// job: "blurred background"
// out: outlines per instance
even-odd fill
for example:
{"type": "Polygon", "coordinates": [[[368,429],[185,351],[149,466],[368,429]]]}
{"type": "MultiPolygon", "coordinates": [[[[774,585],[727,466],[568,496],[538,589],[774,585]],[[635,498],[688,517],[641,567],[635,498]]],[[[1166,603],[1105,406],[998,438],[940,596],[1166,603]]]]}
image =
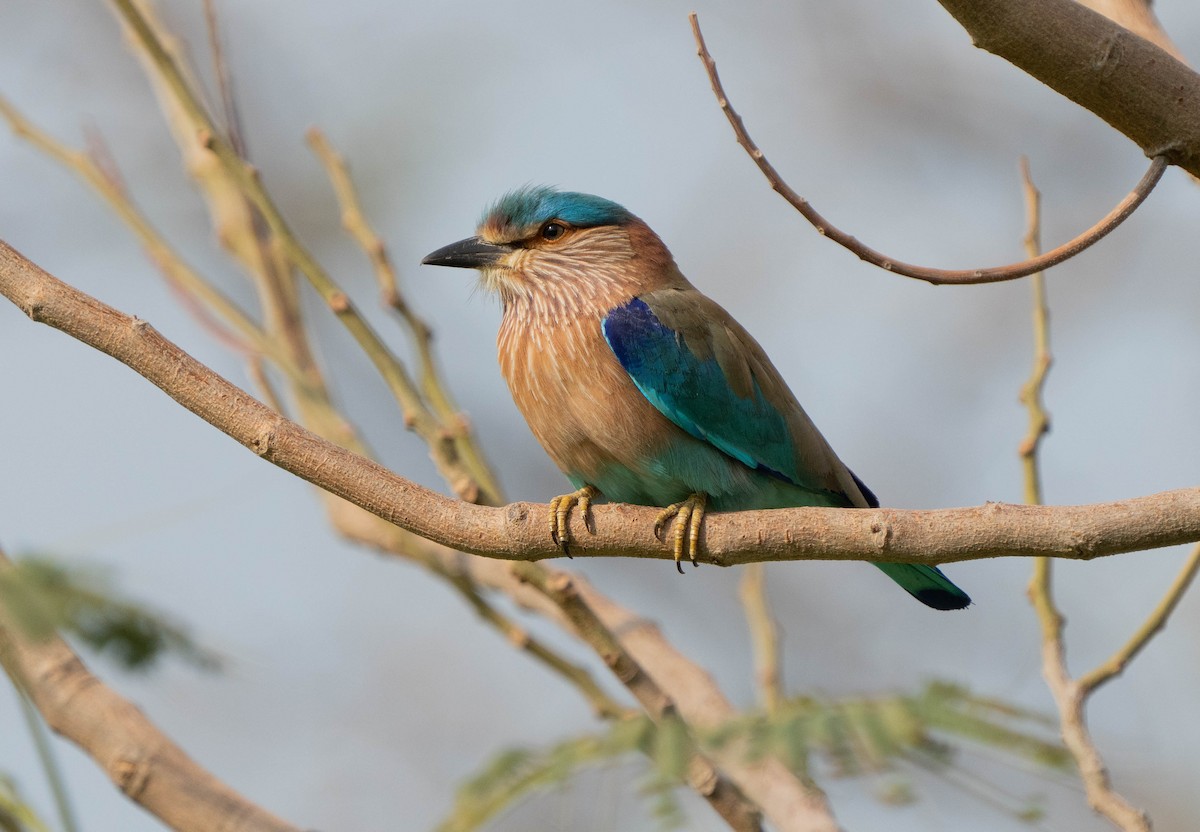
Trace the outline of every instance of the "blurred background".
{"type": "MultiPolygon", "coordinates": [[[[696,9],[733,102],[777,169],[831,221],[894,257],[936,267],[990,266],[1021,259],[1024,215],[1016,160],[1026,154],[1041,192],[1047,248],[1086,229],[1128,191],[1148,164],[1137,147],[1094,117],[971,42],[934,0],[566,4],[249,0],[217,3],[250,153],[292,223],[398,350],[408,343],[379,308],[366,259],[341,230],[329,184],[302,137],[318,124],[349,159],[370,217],[389,243],[409,298],[436,326],[443,369],[514,499],[544,501],[567,487],[513,407],[494,360],[498,305],[467,274],[417,266],[424,253],[471,233],[482,208],[502,192],[531,181],[596,193],[624,203],[663,236],[686,275],[755,333],[840,456],[891,506],[923,509],[1022,499],[1017,447],[1027,422],[1016,395],[1031,366],[1030,284],[935,288],[872,268],[820,237],[773,192],[735,142],[697,59],[685,13],[696,9]]],[[[598,726],[579,697],[477,620],[451,591],[419,569],[346,546],[329,531],[310,486],[255,458],[123,366],[3,304],[0,318],[0,541],[12,556],[39,550],[109,570],[121,589],[168,612],[229,660],[224,674],[206,675],[174,661],[147,677],[89,663],[204,765],[256,802],[308,829],[430,829],[451,806],[455,785],[507,745],[543,745],[598,726]]],[[[1054,423],[1042,453],[1047,502],[1102,502],[1196,484],[1200,463],[1200,286],[1195,184],[1172,169],[1145,205],[1114,236],[1049,274],[1054,366],[1045,395],[1054,423]]],[[[799,563],[768,568],[790,691],[833,694],[905,691],[937,677],[1051,713],[1040,672],[1037,625],[1024,595],[1031,562],[1009,559],[951,565],[947,570],[976,600],[966,613],[939,614],[920,606],[865,564],[799,563]]],[[[36,123],[76,146],[86,126],[104,135],[138,203],[199,268],[251,307],[251,290],[221,253],[143,76],[103,2],[26,0],[0,4],[0,92],[36,123]]],[[[69,173],[5,132],[0,135],[0,237],[61,279],[154,326],[218,372],[249,389],[242,359],[217,344],[180,304],[123,226],[69,173]]],[[[1089,720],[1119,790],[1167,830],[1196,826],[1200,606],[1193,594],[1128,674],[1095,697],[1089,720]]],[[[648,614],[742,706],[754,703],[751,658],[733,572],[704,567],[680,577],[663,561],[570,563],[622,603],[648,614]]],[[[1124,641],[1161,596],[1185,554],[1176,548],[1057,568],[1072,670],[1083,673],[1124,641]]],[[[379,379],[343,332],[312,303],[326,367],[344,406],[391,469],[445,491],[379,379]]],[[[869,779],[825,782],[847,830],[1028,829],[1027,825],[937,778],[910,773],[920,800],[902,809],[882,806],[869,779]]],[[[588,775],[495,821],[494,830],[654,828],[636,792],[637,771],[622,766],[588,775]]],[[[161,826],[119,795],[91,760],[57,743],[84,830],[142,831],[161,826]]],[[[1013,794],[1043,796],[1046,830],[1105,830],[1071,780],[1000,768],[982,752],[980,759],[1013,794]]],[[[0,763],[48,817],[52,806],[11,689],[0,684],[0,763]]],[[[206,36],[200,2],[172,0],[159,8],[207,71],[206,36]]],[[[1155,9],[1186,56],[1200,57],[1200,6],[1167,0],[1155,9]]],[[[722,829],[704,804],[688,803],[688,829],[722,829]]]]}

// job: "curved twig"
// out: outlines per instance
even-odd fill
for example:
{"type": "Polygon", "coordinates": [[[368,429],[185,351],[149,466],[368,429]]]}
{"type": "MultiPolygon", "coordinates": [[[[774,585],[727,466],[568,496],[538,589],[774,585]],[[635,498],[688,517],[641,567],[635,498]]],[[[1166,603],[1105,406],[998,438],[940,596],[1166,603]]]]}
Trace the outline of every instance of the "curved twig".
{"type": "Polygon", "coordinates": [[[964,285],[998,282],[1024,277],[1054,266],[1080,253],[1110,233],[1132,214],[1151,192],[1170,163],[1164,155],[1155,156],[1143,177],[1131,192],[1100,221],[1072,240],[1038,257],[999,267],[952,270],[924,267],[899,261],[869,247],[831,224],[786,183],[749,136],[742,119],[733,108],[724,90],[700,29],[696,13],[688,15],[698,49],[719,105],[729,121],[740,144],[766,177],[773,188],[823,235],[846,248],[861,259],[885,270],[938,285],[947,284],[964,285]]]}
{"type": "Polygon", "coordinates": [[[113,0],[114,7],[158,71],[164,83],[193,126],[199,144],[215,156],[232,182],[259,212],[288,260],[302,273],[371,361],[401,408],[406,422],[429,446],[432,458],[445,479],[460,496],[473,502],[498,503],[500,497],[487,491],[476,481],[459,456],[453,437],[447,434],[434,414],[429,410],[407,368],[360,313],[354,303],[295,235],[277,205],[263,185],[258,170],[239,155],[234,147],[217,129],[179,65],[164,46],[150,22],[133,0],[113,0]]]}
{"type": "MultiPolygon", "coordinates": [[[[545,531],[546,506],[517,503],[500,509],[470,505],[433,492],[312,433],[276,413],[192,358],[145,323],[126,315],[55,279],[0,241],[0,291],[34,320],[53,326],[127,364],[187,408],[267,460],[404,529],[457,550],[494,558],[534,561],[562,556],[545,531]]],[[[700,560],[719,565],[781,560],[824,559],[934,563],[1014,555],[1085,559],[1200,540],[1200,486],[1110,503],[1085,506],[1020,506],[992,503],[980,507],[934,510],[796,508],[716,514],[707,518],[700,560]]],[[[572,555],[674,558],[670,547],[652,539],[656,508],[613,504],[594,508],[595,533],[577,537],[572,555]]]]}
{"type": "Polygon", "coordinates": [[[307,132],[308,143],[324,167],[332,185],[342,212],[342,226],[353,237],[370,259],[380,290],[381,301],[401,318],[411,338],[420,366],[419,385],[432,413],[441,421],[443,431],[451,436],[465,465],[484,493],[499,499],[504,494],[472,432],[468,418],[454,403],[438,372],[433,350],[433,333],[430,327],[412,308],[399,289],[396,271],[384,243],[367,220],[346,162],[319,128],[311,127],[307,132]]]}

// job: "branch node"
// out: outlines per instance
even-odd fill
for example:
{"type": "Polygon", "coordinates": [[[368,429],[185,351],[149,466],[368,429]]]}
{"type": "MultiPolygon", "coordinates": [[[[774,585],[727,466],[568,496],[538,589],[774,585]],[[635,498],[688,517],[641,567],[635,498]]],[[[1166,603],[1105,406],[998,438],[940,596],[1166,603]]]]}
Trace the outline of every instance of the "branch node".
{"type": "Polygon", "coordinates": [[[709,797],[714,794],[720,781],[715,770],[712,765],[708,764],[700,757],[696,756],[691,759],[688,764],[687,780],[689,785],[699,794],[704,797],[709,797]]]}
{"type": "Polygon", "coordinates": [[[526,649],[530,643],[531,639],[530,635],[524,628],[518,627],[514,627],[508,631],[508,641],[515,647],[519,649],[526,649]]]}
{"type": "Polygon", "coordinates": [[[1102,78],[1108,78],[1117,70],[1124,57],[1124,34],[1119,32],[1114,32],[1100,43],[1098,52],[1092,62],[1092,68],[1098,72],[1102,78]]]}
{"type": "Polygon", "coordinates": [[[47,307],[46,298],[46,292],[43,287],[39,286],[30,293],[27,299],[22,303],[18,304],[19,308],[33,321],[39,323],[44,323],[44,311],[47,307]]]}
{"type": "Polygon", "coordinates": [[[879,552],[883,553],[889,550],[894,533],[891,523],[881,518],[877,518],[871,523],[870,530],[874,545],[879,552]]]}
{"type": "Polygon", "coordinates": [[[274,448],[276,437],[276,423],[272,422],[265,425],[253,436],[247,446],[257,455],[264,458],[269,458],[274,448]]]}
{"type": "Polygon", "coordinates": [[[510,524],[524,524],[529,515],[528,503],[521,502],[519,503],[513,503],[508,506],[506,512],[506,521],[510,524]]]}
{"type": "Polygon", "coordinates": [[[451,482],[452,489],[459,498],[465,502],[473,504],[478,504],[481,499],[482,492],[479,484],[468,475],[463,474],[451,482]]]}
{"type": "Polygon", "coordinates": [[[565,599],[573,597],[578,593],[570,576],[565,573],[558,573],[548,579],[546,585],[548,590],[556,595],[560,596],[565,599]]]}
{"type": "Polygon", "coordinates": [[[136,802],[140,802],[139,798],[149,781],[151,773],[151,767],[150,760],[135,748],[118,756],[112,765],[110,775],[113,781],[124,794],[136,802]]]}
{"type": "Polygon", "coordinates": [[[331,310],[336,314],[343,314],[349,311],[350,307],[350,302],[346,293],[341,291],[335,291],[328,296],[327,302],[331,310]]]}

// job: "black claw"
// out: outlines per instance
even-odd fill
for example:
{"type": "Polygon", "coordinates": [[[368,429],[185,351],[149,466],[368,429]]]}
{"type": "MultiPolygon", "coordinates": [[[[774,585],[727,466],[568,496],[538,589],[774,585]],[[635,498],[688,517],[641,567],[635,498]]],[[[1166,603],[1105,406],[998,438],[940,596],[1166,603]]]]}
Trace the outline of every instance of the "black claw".
{"type": "Polygon", "coordinates": [[[676,561],[675,564],[677,568],[678,574],[683,575],[684,571],[682,567],[681,561],[676,561]]]}

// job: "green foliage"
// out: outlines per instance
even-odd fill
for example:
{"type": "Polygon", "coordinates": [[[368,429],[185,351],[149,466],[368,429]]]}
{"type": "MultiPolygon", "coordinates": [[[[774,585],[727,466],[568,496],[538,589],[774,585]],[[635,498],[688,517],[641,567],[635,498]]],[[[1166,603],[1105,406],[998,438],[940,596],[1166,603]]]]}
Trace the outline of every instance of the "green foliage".
{"type": "MultiPolygon", "coordinates": [[[[903,776],[904,764],[940,773],[955,771],[955,756],[968,742],[1048,768],[1063,769],[1070,765],[1070,756],[1053,736],[1053,726],[1045,717],[1008,703],[975,695],[962,686],[935,681],[916,694],[838,698],[798,697],[787,701],[774,713],[748,712],[694,739],[683,722],[671,714],[657,725],[644,715],[616,722],[607,733],[570,739],[543,750],[503,750],[477,775],[460,787],[452,812],[437,832],[471,832],[535,791],[560,786],[585,767],[615,762],[638,751],[653,763],[642,794],[651,801],[652,812],[664,828],[677,828],[684,820],[674,792],[684,783],[689,757],[699,748],[739,752],[751,760],[774,755],[800,776],[807,778],[815,757],[830,776],[886,776],[875,783],[875,798],[890,805],[905,805],[918,799],[913,787],[903,776]]],[[[959,770],[952,782],[1019,818],[1033,822],[1040,818],[1040,809],[1028,799],[990,795],[978,777],[959,770]]]]}
{"type": "Polygon", "coordinates": [[[500,752],[478,774],[460,786],[451,815],[437,828],[437,832],[471,832],[534,791],[562,785],[584,767],[613,762],[638,750],[657,760],[660,750],[663,758],[659,768],[647,780],[642,793],[654,799],[653,807],[656,817],[668,825],[677,825],[682,812],[674,798],[673,790],[679,782],[668,777],[666,772],[677,772],[678,758],[682,756],[686,767],[686,752],[680,752],[679,744],[690,746],[684,727],[678,719],[672,720],[683,734],[682,740],[672,731],[659,732],[647,717],[639,716],[617,721],[605,733],[573,738],[541,750],[510,749],[500,752]]]}
{"type": "Polygon", "coordinates": [[[42,640],[61,630],[74,636],[97,652],[109,656],[128,669],[147,670],[166,654],[173,654],[203,669],[218,669],[220,662],[215,654],[197,645],[182,627],[161,614],[118,595],[104,576],[95,572],[66,567],[45,556],[25,556],[0,572],[0,603],[7,621],[21,629],[25,635],[36,640],[42,640]]]}
{"type": "Polygon", "coordinates": [[[49,828],[23,799],[14,780],[0,773],[0,832],[49,832],[49,828]]]}
{"type": "Polygon", "coordinates": [[[751,712],[729,721],[705,740],[718,749],[734,742],[740,742],[751,760],[770,754],[786,762],[797,774],[806,775],[812,754],[821,755],[833,776],[854,776],[892,771],[896,760],[919,751],[924,764],[934,761],[952,765],[955,749],[951,739],[966,739],[1046,767],[1063,768],[1070,764],[1070,756],[1052,735],[1050,725],[1043,717],[1010,704],[972,694],[965,687],[934,681],[917,694],[833,699],[802,697],[789,700],[774,714],[751,712]]]}
{"type": "Polygon", "coordinates": [[[921,695],[910,700],[910,706],[929,729],[959,736],[1050,768],[1065,770],[1074,764],[1070,755],[1058,740],[1056,723],[1043,715],[999,700],[975,695],[962,686],[946,682],[933,682],[927,686],[921,695]]]}

